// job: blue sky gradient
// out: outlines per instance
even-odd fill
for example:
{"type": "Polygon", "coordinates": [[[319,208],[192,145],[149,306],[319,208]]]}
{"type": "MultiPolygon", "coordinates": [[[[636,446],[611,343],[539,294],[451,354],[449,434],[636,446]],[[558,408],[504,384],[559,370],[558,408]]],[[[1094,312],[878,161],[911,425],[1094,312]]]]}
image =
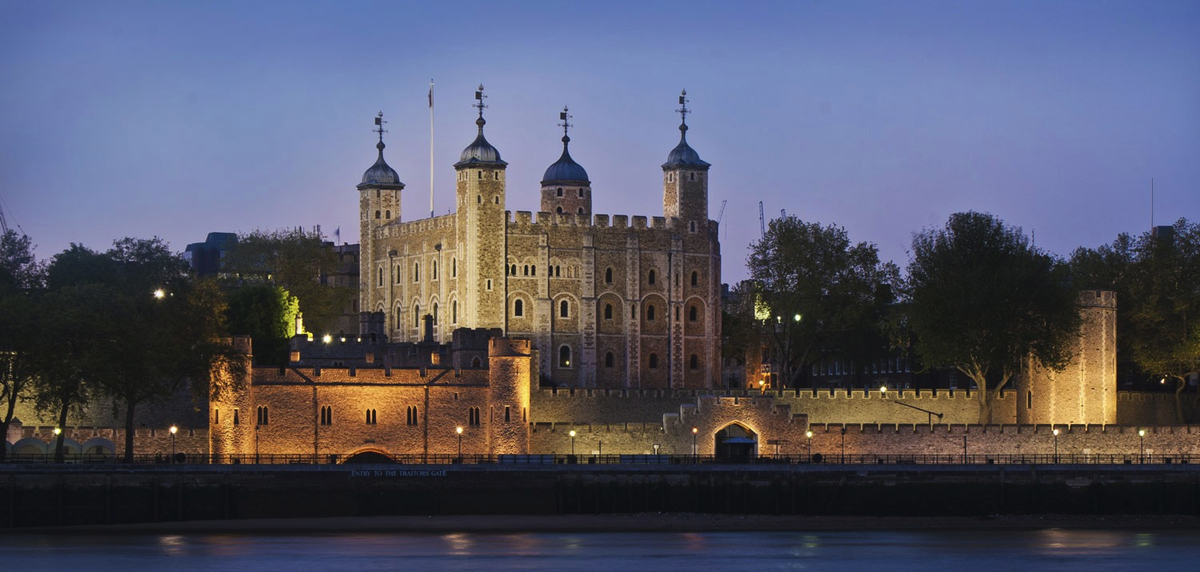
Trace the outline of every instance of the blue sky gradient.
{"type": "Polygon", "coordinates": [[[843,225],[853,240],[877,243],[883,256],[904,266],[912,233],[968,209],[990,212],[1036,235],[1037,245],[1064,256],[1078,246],[1095,246],[1150,227],[1150,179],[1155,178],[1155,222],[1200,218],[1200,2],[605,2],[303,3],[281,2],[37,2],[0,0],[0,201],[10,225],[20,224],[47,258],[76,242],[101,250],[121,236],[161,236],[178,250],[212,232],[321,225],[327,235],[340,226],[343,242],[358,241],[357,182],[375,157],[372,117],[382,109],[388,122],[386,157],[405,183],[404,220],[429,215],[429,79],[435,79],[435,210],[444,215],[453,205],[453,162],[474,136],[472,89],[483,82],[489,96],[487,136],[509,163],[508,209],[537,211],[540,177],[561,151],[556,115],[565,103],[574,115],[571,154],[591,175],[596,214],[661,215],[661,164],[678,140],[676,96],[685,87],[691,100],[689,143],[711,164],[710,216],[715,219],[727,199],[721,230],[726,283],[744,279],[747,246],[759,236],[758,200],[771,218],[784,210],[805,220],[843,225]]]}

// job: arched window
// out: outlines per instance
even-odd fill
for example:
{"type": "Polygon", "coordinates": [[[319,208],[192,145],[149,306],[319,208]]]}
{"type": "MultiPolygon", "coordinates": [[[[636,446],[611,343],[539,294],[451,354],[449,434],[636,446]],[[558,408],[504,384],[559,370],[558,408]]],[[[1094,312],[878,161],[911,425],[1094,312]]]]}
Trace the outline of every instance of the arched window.
{"type": "Polygon", "coordinates": [[[413,282],[419,282],[420,278],[420,271],[419,262],[414,262],[413,278],[413,282]]]}
{"type": "Polygon", "coordinates": [[[613,320],[613,308],[611,304],[605,304],[604,311],[604,319],[609,320],[613,320]]]}
{"type": "Polygon", "coordinates": [[[689,322],[696,322],[698,318],[698,308],[694,305],[689,307],[689,322]]]}
{"type": "Polygon", "coordinates": [[[560,187],[556,189],[557,197],[563,197],[564,195],[563,188],[560,187]]]}
{"type": "Polygon", "coordinates": [[[366,424],[372,425],[377,424],[377,411],[374,409],[367,409],[365,413],[366,424]]]}
{"type": "Polygon", "coordinates": [[[689,229],[691,233],[695,233],[696,231],[696,225],[695,221],[691,221],[689,224],[689,229]]]}
{"type": "Polygon", "coordinates": [[[390,220],[391,216],[390,213],[390,209],[389,209],[385,211],[385,220],[390,220]]]}
{"type": "Polygon", "coordinates": [[[578,213],[579,215],[583,215],[584,213],[584,209],[581,207],[578,208],[578,213]]]}
{"type": "Polygon", "coordinates": [[[514,301],[513,312],[514,317],[523,317],[523,302],[520,298],[514,301]]]}
{"type": "Polygon", "coordinates": [[[439,306],[437,303],[433,303],[432,309],[433,325],[438,325],[438,314],[439,306]]]}
{"type": "Polygon", "coordinates": [[[698,370],[699,366],[698,354],[691,354],[689,361],[689,366],[691,370],[698,370]]]}
{"type": "Polygon", "coordinates": [[[606,284],[613,284],[613,268],[607,268],[605,272],[605,280],[606,284]]]}
{"type": "Polygon", "coordinates": [[[378,281],[377,279],[378,284],[377,285],[381,287],[383,286],[383,275],[384,273],[383,268],[379,268],[378,271],[378,281]]]}
{"type": "Polygon", "coordinates": [[[479,368],[482,366],[482,362],[480,357],[476,356],[472,360],[471,368],[479,368]]]}
{"type": "Polygon", "coordinates": [[[470,407],[468,410],[468,425],[471,426],[477,427],[481,425],[481,421],[480,408],[476,407],[470,407]]]}
{"type": "Polygon", "coordinates": [[[416,406],[407,406],[406,409],[406,425],[413,426],[418,426],[418,410],[416,406]]]}
{"type": "Polygon", "coordinates": [[[698,284],[698,272],[694,271],[691,274],[690,283],[691,281],[691,286],[697,286],[698,284]]]}
{"type": "Polygon", "coordinates": [[[269,425],[269,411],[267,406],[258,406],[257,409],[257,425],[269,425]]]}
{"type": "Polygon", "coordinates": [[[583,188],[579,188],[578,191],[578,196],[581,198],[585,197],[584,196],[584,190],[583,188]]]}
{"type": "Polygon", "coordinates": [[[431,280],[438,280],[438,274],[437,259],[431,261],[431,280]]]}
{"type": "Polygon", "coordinates": [[[419,304],[414,304],[413,310],[414,322],[414,327],[419,328],[421,324],[420,321],[420,313],[419,304]]]}
{"type": "Polygon", "coordinates": [[[646,317],[647,321],[654,321],[656,312],[654,305],[648,305],[646,311],[646,317]]]}
{"type": "Polygon", "coordinates": [[[332,410],[331,406],[322,406],[320,409],[320,424],[325,426],[332,425],[332,410]]]}
{"type": "Polygon", "coordinates": [[[610,368],[614,367],[615,358],[614,353],[610,351],[605,354],[605,367],[610,368]]]}
{"type": "Polygon", "coordinates": [[[658,369],[658,357],[656,353],[650,353],[648,360],[648,365],[649,369],[654,370],[658,369]]]}
{"type": "Polygon", "coordinates": [[[457,301],[452,299],[451,306],[451,314],[452,324],[457,324],[457,301]]]}
{"type": "Polygon", "coordinates": [[[524,276],[528,276],[529,274],[529,267],[530,266],[527,265],[523,266],[523,274],[524,276]]]}
{"type": "Polygon", "coordinates": [[[536,276],[536,265],[531,265],[530,270],[531,277],[532,276],[536,276]]]}
{"type": "Polygon", "coordinates": [[[655,270],[651,269],[648,274],[648,284],[653,285],[655,284],[656,280],[656,274],[655,270]]]}
{"type": "Polygon", "coordinates": [[[563,209],[560,205],[556,210],[557,214],[563,214],[563,209]]]}
{"type": "Polygon", "coordinates": [[[560,303],[560,317],[565,318],[569,317],[569,304],[567,300],[562,300],[560,303]]]}
{"type": "Polygon", "coordinates": [[[375,219],[377,220],[381,218],[381,212],[380,210],[376,210],[374,214],[375,214],[375,219]]]}
{"type": "Polygon", "coordinates": [[[564,345],[559,348],[559,360],[558,367],[563,368],[571,368],[571,350],[570,346],[564,345]]]}
{"type": "Polygon", "coordinates": [[[402,278],[402,267],[398,264],[395,269],[395,283],[400,285],[402,278]]]}

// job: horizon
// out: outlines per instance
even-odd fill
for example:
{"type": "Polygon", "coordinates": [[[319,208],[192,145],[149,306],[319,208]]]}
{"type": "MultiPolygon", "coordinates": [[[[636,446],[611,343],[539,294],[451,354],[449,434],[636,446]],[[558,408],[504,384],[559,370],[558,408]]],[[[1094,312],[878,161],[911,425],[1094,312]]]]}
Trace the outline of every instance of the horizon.
{"type": "Polygon", "coordinates": [[[911,236],[967,209],[990,213],[1036,237],[1036,245],[1065,258],[1075,248],[1095,246],[1200,214],[1200,67],[1200,3],[1178,2],[1096,4],[1087,2],[977,4],[942,2],[758,3],[739,6],[702,1],[681,12],[667,3],[566,6],[536,3],[489,11],[490,4],[415,6],[366,3],[302,6],[278,3],[182,5],[0,2],[0,68],[10,80],[0,92],[0,123],[10,137],[0,158],[0,204],[9,225],[30,235],[44,261],[75,242],[100,251],[122,236],[161,237],[177,252],[212,233],[320,226],[328,239],[340,227],[342,243],[358,243],[357,182],[376,158],[373,118],[381,110],[388,122],[385,157],[404,183],[403,221],[428,217],[430,179],[428,81],[434,79],[435,214],[444,215],[453,203],[453,162],[475,136],[473,90],[482,82],[488,95],[485,133],[509,164],[507,210],[537,212],[540,175],[562,152],[558,114],[566,104],[572,113],[571,154],[592,178],[595,214],[661,217],[661,163],[679,140],[678,92],[689,92],[688,143],[712,166],[708,217],[721,220],[722,282],[734,284],[748,276],[744,260],[759,231],[758,200],[769,221],[784,211],[809,222],[845,227],[852,241],[875,243],[882,258],[906,267],[911,236]]]}

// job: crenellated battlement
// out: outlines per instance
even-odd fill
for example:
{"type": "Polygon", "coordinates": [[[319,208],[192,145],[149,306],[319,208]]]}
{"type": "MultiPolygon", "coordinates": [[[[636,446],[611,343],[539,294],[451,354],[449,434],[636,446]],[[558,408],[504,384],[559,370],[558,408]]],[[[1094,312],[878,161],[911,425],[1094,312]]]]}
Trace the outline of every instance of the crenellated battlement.
{"type": "Polygon", "coordinates": [[[394,222],[377,228],[384,238],[399,237],[426,234],[438,231],[454,230],[456,223],[456,217],[453,213],[430,218],[425,218],[402,222],[394,222]]]}

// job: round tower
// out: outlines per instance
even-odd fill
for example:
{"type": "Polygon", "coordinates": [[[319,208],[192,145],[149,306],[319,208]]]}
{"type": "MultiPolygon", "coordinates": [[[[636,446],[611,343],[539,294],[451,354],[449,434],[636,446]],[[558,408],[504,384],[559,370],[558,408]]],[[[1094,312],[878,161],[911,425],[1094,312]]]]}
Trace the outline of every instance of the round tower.
{"type": "Polygon", "coordinates": [[[493,337],[488,341],[489,359],[489,373],[488,402],[491,412],[489,427],[489,452],[494,455],[505,454],[528,454],[530,438],[528,415],[530,402],[531,380],[533,376],[531,341],[526,339],[503,338],[493,337]]]}
{"type": "Polygon", "coordinates": [[[485,94],[481,84],[475,94],[478,117],[476,121],[478,132],[476,139],[464,149],[454,167],[456,171],[456,238],[459,264],[458,275],[461,308],[459,327],[478,328],[506,328],[505,315],[506,288],[504,267],[506,259],[506,235],[507,215],[505,209],[506,165],[497,149],[488,142],[484,135],[485,120],[483,116],[485,94]]]}
{"type": "Polygon", "coordinates": [[[568,130],[571,125],[568,121],[570,117],[567,106],[559,114],[564,133],[562,138],[563,148],[562,154],[558,160],[547,168],[541,182],[541,211],[557,214],[574,214],[582,216],[590,216],[592,212],[592,193],[586,170],[571,158],[568,147],[570,141],[568,130]]]}
{"type": "Polygon", "coordinates": [[[376,239],[377,229],[384,225],[400,220],[401,192],[405,186],[399,179],[398,173],[388,165],[384,158],[383,151],[386,146],[382,138],[386,122],[381,111],[374,120],[379,138],[377,145],[378,155],[376,162],[366,170],[358,187],[360,194],[360,312],[371,312],[382,304],[387,312],[383,290],[377,287],[386,281],[389,270],[383,266],[371,267],[372,263],[383,264],[388,258],[385,253],[377,251],[381,248],[376,239]]]}
{"type": "Polygon", "coordinates": [[[708,217],[707,184],[707,177],[710,164],[700,159],[698,153],[687,144],[686,137],[687,130],[686,115],[691,112],[686,106],[687,101],[685,89],[679,97],[681,124],[679,128],[681,135],[680,143],[669,153],[666,163],[662,164],[664,192],[664,217],[668,219],[677,218],[693,233],[707,230],[708,217]]]}

